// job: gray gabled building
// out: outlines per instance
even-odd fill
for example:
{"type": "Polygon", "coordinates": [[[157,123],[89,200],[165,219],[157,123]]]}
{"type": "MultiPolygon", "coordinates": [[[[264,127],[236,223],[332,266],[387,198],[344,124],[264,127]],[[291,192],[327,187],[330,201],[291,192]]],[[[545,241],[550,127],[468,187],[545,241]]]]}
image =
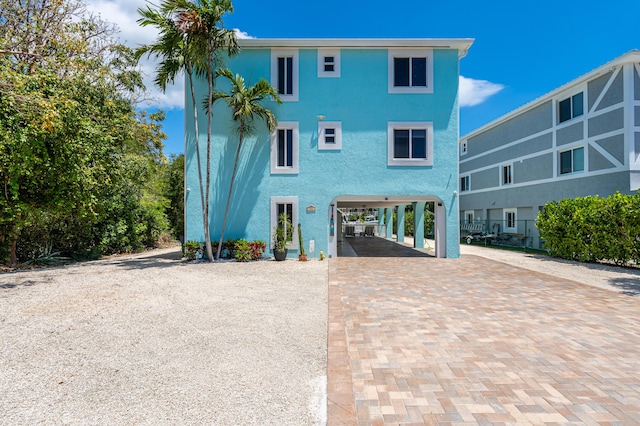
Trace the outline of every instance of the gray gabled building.
{"type": "Polygon", "coordinates": [[[461,223],[485,223],[487,232],[510,233],[525,236],[526,246],[539,247],[540,242],[534,222],[539,209],[548,201],[592,195],[607,196],[617,192],[632,194],[640,189],[640,51],[633,50],[484,126],[462,137],[459,149],[459,199],[461,223]]]}

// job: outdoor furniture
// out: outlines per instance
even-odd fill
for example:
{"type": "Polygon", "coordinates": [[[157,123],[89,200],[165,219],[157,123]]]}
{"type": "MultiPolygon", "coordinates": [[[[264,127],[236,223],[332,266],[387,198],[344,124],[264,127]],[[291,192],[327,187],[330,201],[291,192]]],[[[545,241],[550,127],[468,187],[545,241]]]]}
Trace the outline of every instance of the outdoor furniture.
{"type": "Polygon", "coordinates": [[[355,237],[355,227],[352,225],[345,225],[345,229],[344,233],[346,237],[355,237]]]}
{"type": "Polygon", "coordinates": [[[365,226],[364,235],[366,237],[373,237],[374,235],[374,226],[372,225],[367,225],[365,226]]]}

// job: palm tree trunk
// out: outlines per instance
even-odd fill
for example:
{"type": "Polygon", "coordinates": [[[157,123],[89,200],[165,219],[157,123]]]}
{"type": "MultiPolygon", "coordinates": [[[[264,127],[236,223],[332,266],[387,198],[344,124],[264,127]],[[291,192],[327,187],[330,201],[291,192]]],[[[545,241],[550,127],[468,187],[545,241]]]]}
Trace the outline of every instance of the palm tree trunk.
{"type": "Polygon", "coordinates": [[[209,236],[208,207],[208,199],[206,203],[203,185],[201,159],[199,145],[199,133],[196,98],[191,69],[188,66],[187,71],[193,107],[196,154],[199,180],[201,204],[202,208],[203,222],[205,241],[205,245],[207,248],[207,253],[212,252],[211,244],[209,236]]]}
{"type": "Polygon", "coordinates": [[[235,159],[234,166],[232,173],[231,181],[224,216],[220,239],[216,255],[216,260],[218,260],[220,256],[223,239],[230,205],[237,167],[239,161],[239,157],[243,140],[243,136],[244,120],[240,120],[240,126],[239,141],[235,159]]]}
{"type": "MultiPolygon", "coordinates": [[[[208,59],[208,68],[207,72],[208,76],[208,100],[207,117],[208,121],[207,126],[207,157],[206,180],[206,194],[207,218],[209,215],[209,203],[210,191],[211,169],[211,142],[212,120],[212,108],[213,86],[213,71],[212,56],[209,52],[208,59]]],[[[214,261],[209,232],[209,226],[205,230],[205,240],[207,255],[210,262],[214,261]]]]}

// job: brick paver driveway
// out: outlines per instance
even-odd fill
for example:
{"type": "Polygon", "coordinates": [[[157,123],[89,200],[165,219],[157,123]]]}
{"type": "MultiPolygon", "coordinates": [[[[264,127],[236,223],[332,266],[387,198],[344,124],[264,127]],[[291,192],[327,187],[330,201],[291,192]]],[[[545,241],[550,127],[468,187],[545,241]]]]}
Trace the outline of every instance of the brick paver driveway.
{"type": "Polygon", "coordinates": [[[466,256],[460,259],[360,257],[330,259],[329,293],[328,424],[444,424],[448,423],[487,424],[640,424],[640,298],[611,292],[473,256],[466,256]]]}

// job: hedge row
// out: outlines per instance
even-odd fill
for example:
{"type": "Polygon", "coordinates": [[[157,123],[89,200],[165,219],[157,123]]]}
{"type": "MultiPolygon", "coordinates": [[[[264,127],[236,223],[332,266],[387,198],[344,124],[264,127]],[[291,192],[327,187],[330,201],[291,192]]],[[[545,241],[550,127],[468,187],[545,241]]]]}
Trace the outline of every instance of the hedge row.
{"type": "Polygon", "coordinates": [[[640,195],[625,195],[617,193],[606,198],[594,196],[550,202],[545,205],[543,210],[539,212],[536,223],[545,247],[549,250],[551,255],[566,259],[587,262],[609,261],[619,265],[626,265],[630,263],[640,264],[640,195]]]}

